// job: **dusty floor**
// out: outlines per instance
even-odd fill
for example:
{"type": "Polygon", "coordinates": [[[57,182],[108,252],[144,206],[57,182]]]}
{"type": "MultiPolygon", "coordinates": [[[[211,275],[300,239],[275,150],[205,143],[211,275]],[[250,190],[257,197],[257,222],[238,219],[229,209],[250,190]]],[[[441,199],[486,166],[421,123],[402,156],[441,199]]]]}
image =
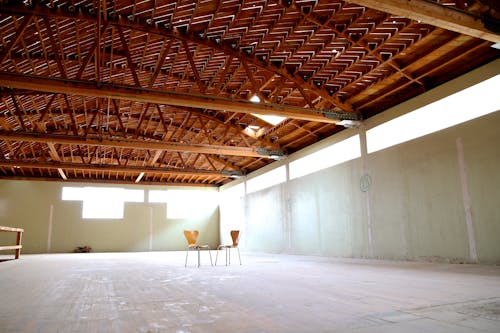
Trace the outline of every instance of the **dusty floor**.
{"type": "Polygon", "coordinates": [[[207,253],[202,254],[202,267],[196,268],[196,253],[190,252],[190,265],[184,268],[184,252],[155,252],[151,253],[115,253],[24,255],[18,260],[0,262],[0,332],[65,332],[184,332],[433,332],[500,332],[500,266],[461,265],[338,259],[304,256],[270,255],[242,253],[243,266],[237,265],[237,256],[233,257],[233,265],[211,267],[207,253]]]}

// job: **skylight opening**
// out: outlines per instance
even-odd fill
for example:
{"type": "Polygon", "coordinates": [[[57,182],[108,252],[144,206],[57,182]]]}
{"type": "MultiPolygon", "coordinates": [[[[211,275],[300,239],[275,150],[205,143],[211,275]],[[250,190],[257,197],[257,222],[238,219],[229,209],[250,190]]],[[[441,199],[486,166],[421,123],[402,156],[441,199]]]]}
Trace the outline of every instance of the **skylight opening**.
{"type": "Polygon", "coordinates": [[[498,96],[498,87],[500,87],[500,74],[489,79],[432,103],[377,126],[367,131],[367,152],[371,153],[405,142],[451,127],[496,111],[500,110],[500,99],[498,96]]]}
{"type": "MultiPolygon", "coordinates": [[[[286,119],[286,117],[279,116],[273,115],[269,115],[251,114],[258,118],[273,126],[277,125],[286,119]]],[[[245,131],[251,135],[251,136],[258,137],[262,135],[265,131],[265,128],[255,125],[250,125],[245,128],[245,131]]]]}
{"type": "Polygon", "coordinates": [[[286,117],[279,116],[275,115],[268,115],[252,114],[255,116],[274,126],[278,125],[280,123],[286,119],[286,117]]]}
{"type": "MultiPolygon", "coordinates": [[[[274,126],[275,126],[287,118],[284,117],[275,115],[271,115],[251,114],[258,118],[274,126]]],[[[254,94],[250,99],[251,102],[255,103],[259,103],[262,101],[261,100],[257,94],[254,94]]],[[[250,128],[250,126],[246,127],[249,128],[255,131],[258,131],[258,128],[250,128]]]]}
{"type": "Polygon", "coordinates": [[[259,103],[261,101],[258,95],[253,95],[250,99],[251,102],[255,103],[259,103]]]}

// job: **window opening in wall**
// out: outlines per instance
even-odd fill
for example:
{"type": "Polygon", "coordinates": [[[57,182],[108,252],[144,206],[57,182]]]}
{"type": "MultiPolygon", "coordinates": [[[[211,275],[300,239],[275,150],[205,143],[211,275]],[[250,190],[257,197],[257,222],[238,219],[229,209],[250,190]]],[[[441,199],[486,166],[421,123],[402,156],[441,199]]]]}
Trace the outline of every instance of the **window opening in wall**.
{"type": "Polygon", "coordinates": [[[300,177],[343,163],[361,156],[360,143],[359,135],[356,135],[349,138],[322,149],[303,157],[289,163],[290,180],[300,177]]]}
{"type": "Polygon", "coordinates": [[[215,210],[218,205],[218,192],[195,190],[149,190],[149,203],[166,203],[166,217],[170,219],[178,219],[195,218],[210,215],[215,210]]]}
{"type": "Polygon", "coordinates": [[[247,183],[247,193],[251,193],[265,189],[275,185],[277,185],[286,181],[286,170],[285,166],[281,166],[256,177],[248,180],[247,183]]]}
{"type": "Polygon", "coordinates": [[[165,190],[150,190],[148,193],[148,202],[153,203],[167,203],[167,197],[168,199],[167,191],[165,190]]]}
{"type": "Polygon", "coordinates": [[[220,193],[222,197],[222,200],[233,198],[239,198],[245,195],[245,188],[244,183],[241,183],[226,189],[222,190],[221,191],[220,193]]]}
{"type": "Polygon", "coordinates": [[[83,201],[82,210],[82,219],[123,219],[124,213],[124,202],[144,202],[144,190],[130,190],[122,188],[90,187],[63,187],[62,192],[62,200],[69,201],[83,201]]]}
{"type": "Polygon", "coordinates": [[[399,117],[377,126],[367,131],[367,150],[369,154],[434,132],[474,119],[487,114],[500,110],[500,99],[498,95],[500,84],[500,74],[480,83],[415,110],[399,117]]]}

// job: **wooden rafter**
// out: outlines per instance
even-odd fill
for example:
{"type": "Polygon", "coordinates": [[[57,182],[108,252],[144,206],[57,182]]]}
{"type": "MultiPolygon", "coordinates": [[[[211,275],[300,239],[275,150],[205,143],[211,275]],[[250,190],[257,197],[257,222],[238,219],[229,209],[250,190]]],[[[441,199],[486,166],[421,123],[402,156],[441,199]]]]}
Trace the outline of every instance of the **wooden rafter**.
{"type": "Polygon", "coordinates": [[[0,87],[15,88],[26,88],[38,91],[106,98],[119,99],[158,104],[163,104],[235,112],[251,114],[256,113],[266,115],[278,115],[288,118],[330,123],[336,123],[343,119],[356,119],[358,115],[348,112],[339,112],[328,110],[319,110],[283,105],[256,103],[245,101],[201,95],[155,90],[151,90],[114,85],[102,84],[99,89],[91,83],[82,81],[55,79],[34,76],[0,72],[0,87]]]}
{"type": "Polygon", "coordinates": [[[248,65],[245,61],[242,61],[242,64],[247,75],[251,83],[252,87],[252,91],[258,96],[261,101],[266,101],[267,99],[261,92],[252,72],[248,65]]]}
{"type": "MultiPolygon", "coordinates": [[[[90,48],[86,57],[83,61],[78,72],[77,73],[76,78],[77,80],[81,79],[82,76],[86,68],[90,62],[93,57],[95,56],[96,50],[99,46],[97,39],[92,45],[90,48]]],[[[106,22],[100,32],[101,33],[100,37],[101,39],[104,35],[107,29],[107,24],[106,22]]]]}
{"type": "Polygon", "coordinates": [[[135,64],[132,59],[129,49],[127,41],[125,39],[121,26],[118,26],[117,28],[120,40],[122,44],[123,49],[125,53],[128,65],[129,68],[133,77],[135,85],[140,88],[140,82],[137,73],[135,64]]]}
{"type": "Polygon", "coordinates": [[[170,38],[166,43],[166,45],[162,45],[162,49],[163,48],[155,66],[155,70],[151,78],[149,85],[150,89],[154,84],[160,72],[164,62],[167,55],[170,50],[172,44],[172,40],[170,38]]]}
{"type": "Polygon", "coordinates": [[[152,150],[183,152],[194,153],[202,153],[220,155],[240,156],[251,157],[266,157],[271,158],[266,149],[262,149],[250,147],[241,147],[218,145],[196,144],[185,144],[173,142],[150,141],[127,139],[110,138],[108,139],[96,137],[86,137],[62,135],[38,134],[26,133],[0,132],[0,139],[10,141],[24,141],[29,142],[52,143],[80,145],[112,147],[152,150]]]}
{"type": "Polygon", "coordinates": [[[463,34],[497,43],[500,43],[500,34],[495,33],[486,29],[478,18],[472,15],[443,6],[429,1],[419,0],[349,0],[347,1],[396,15],[402,16],[463,34]]]}
{"type": "Polygon", "coordinates": [[[190,52],[188,43],[186,40],[182,40],[182,43],[190,65],[191,69],[195,76],[197,85],[198,85],[201,93],[204,93],[206,87],[202,81],[198,71],[196,67],[196,65],[193,59],[193,54],[190,52]]]}
{"type": "Polygon", "coordinates": [[[60,74],[62,78],[67,78],[66,71],[66,70],[61,60],[61,55],[59,54],[60,50],[56,43],[50,22],[48,18],[46,17],[45,16],[43,20],[49,37],[49,41],[58,67],[59,69],[60,74]]]}
{"type": "Polygon", "coordinates": [[[0,54],[0,64],[4,61],[12,49],[17,43],[20,40],[24,33],[33,16],[34,15],[30,14],[25,16],[22,22],[17,29],[17,30],[14,35],[14,37],[8,45],[3,48],[1,53],[0,54]]]}
{"type": "MultiPolygon", "coordinates": [[[[432,73],[437,71],[447,66],[451,63],[451,59],[433,68],[429,71],[422,74],[415,78],[415,80],[421,80],[427,76],[431,75],[432,73]]],[[[364,103],[360,108],[365,108],[369,105],[373,104],[389,95],[390,94],[395,92],[391,90],[391,92],[386,92],[377,96],[371,96],[369,100],[364,103]]],[[[399,84],[395,90],[396,91],[404,89],[411,85],[414,82],[410,80],[402,84],[399,84]]],[[[473,53],[479,49],[489,42],[483,42],[475,47],[470,49],[465,52],[465,54],[469,53],[473,53]]],[[[389,81],[394,80],[393,76],[390,76],[383,81],[389,81]]]]}
{"type": "Polygon", "coordinates": [[[21,110],[20,109],[19,105],[15,96],[11,96],[11,98],[14,108],[14,113],[17,117],[22,129],[26,131],[26,126],[23,119],[21,110]]]}
{"type": "Polygon", "coordinates": [[[7,167],[33,168],[38,169],[43,168],[82,171],[105,172],[112,172],[143,173],[162,175],[188,175],[218,177],[229,177],[233,175],[237,176],[241,175],[238,171],[230,171],[224,172],[220,171],[191,169],[187,168],[183,169],[175,168],[167,168],[143,167],[112,165],[88,164],[64,163],[36,162],[13,160],[0,160],[0,166],[7,167]]]}

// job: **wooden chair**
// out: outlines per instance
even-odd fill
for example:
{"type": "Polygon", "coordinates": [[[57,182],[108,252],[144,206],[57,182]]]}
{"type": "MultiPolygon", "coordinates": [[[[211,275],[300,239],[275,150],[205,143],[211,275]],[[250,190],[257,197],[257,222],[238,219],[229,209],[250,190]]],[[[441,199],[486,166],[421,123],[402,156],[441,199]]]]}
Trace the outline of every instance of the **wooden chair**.
{"type": "Polygon", "coordinates": [[[185,267],[187,267],[188,255],[189,251],[194,250],[198,251],[198,268],[200,265],[200,250],[207,249],[209,253],[211,264],[213,267],[213,264],[209,245],[203,244],[205,245],[201,245],[197,244],[197,239],[199,234],[199,230],[184,230],[184,235],[188,243],[186,254],[185,267]]]}
{"type": "Polygon", "coordinates": [[[217,265],[218,254],[219,250],[223,249],[227,252],[225,252],[226,258],[226,267],[228,263],[228,257],[229,259],[229,264],[231,264],[231,254],[230,252],[231,248],[236,248],[238,252],[238,254],[240,265],[242,264],[241,262],[241,258],[239,249],[238,244],[239,240],[240,232],[239,230],[231,230],[232,244],[230,245],[220,245],[217,247],[217,251],[215,265],[217,265]]]}

